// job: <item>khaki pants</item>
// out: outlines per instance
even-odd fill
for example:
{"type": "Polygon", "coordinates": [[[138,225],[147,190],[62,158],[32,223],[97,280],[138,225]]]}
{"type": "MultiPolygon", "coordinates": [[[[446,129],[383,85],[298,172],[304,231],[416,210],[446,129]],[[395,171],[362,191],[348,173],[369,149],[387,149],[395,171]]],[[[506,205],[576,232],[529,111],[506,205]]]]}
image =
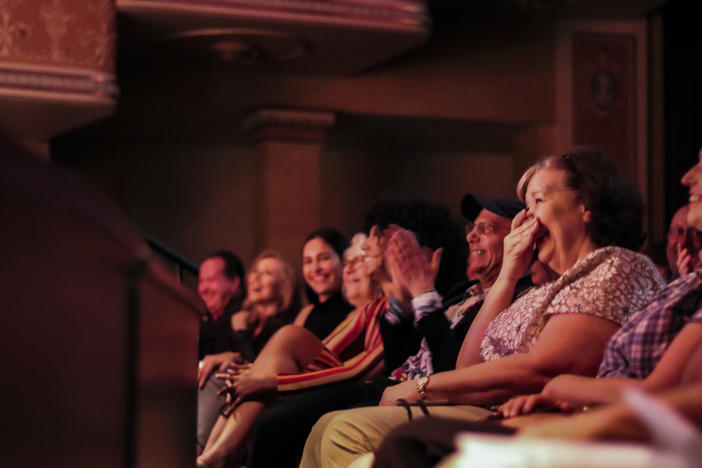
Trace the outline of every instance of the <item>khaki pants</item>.
{"type": "MultiPolygon", "coordinates": [[[[345,468],[355,459],[378,448],[384,436],[399,425],[409,421],[407,410],[399,406],[376,406],[358,408],[328,413],[319,419],[313,428],[307,440],[301,462],[300,468],[314,468],[321,467],[345,468]]],[[[492,414],[490,410],[480,407],[468,405],[459,405],[455,406],[428,406],[430,415],[472,421],[479,421],[492,414]]],[[[424,417],[419,407],[410,407],[413,420],[424,417]]]]}

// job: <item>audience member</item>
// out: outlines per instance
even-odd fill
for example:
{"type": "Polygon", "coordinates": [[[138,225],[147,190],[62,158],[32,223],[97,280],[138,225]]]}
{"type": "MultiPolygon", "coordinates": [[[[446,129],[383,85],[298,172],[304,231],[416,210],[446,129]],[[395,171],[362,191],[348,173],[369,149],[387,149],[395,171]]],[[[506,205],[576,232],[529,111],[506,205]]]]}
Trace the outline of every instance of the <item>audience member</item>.
{"type": "Polygon", "coordinates": [[[702,232],[687,222],[687,217],[690,207],[689,205],[685,205],[676,212],[671,221],[667,235],[666,255],[668,263],[668,269],[666,277],[667,281],[669,282],[693,270],[699,262],[699,252],[702,247],[702,232]]]}
{"type": "MultiPolygon", "coordinates": [[[[515,217],[510,234],[505,238],[505,251],[501,270],[476,318],[476,323],[489,323],[484,334],[477,333],[477,340],[465,339],[455,370],[387,388],[379,408],[361,408],[340,413],[329,422],[321,444],[322,466],[346,466],[355,458],[378,447],[382,437],[407,419],[406,409],[393,406],[400,399],[410,402],[425,399],[450,401],[458,406],[432,406],[432,414],[470,420],[479,420],[495,413],[479,406],[500,403],[530,388],[540,390],[551,377],[564,373],[594,375],[602,358],[605,343],[630,314],[644,306],[663,285],[662,279],[648,258],[634,252],[642,243],[642,204],[633,184],[613,161],[593,149],[577,151],[545,159],[528,169],[520,181],[517,192],[529,208],[515,217]],[[538,259],[560,275],[559,279],[533,289],[509,305],[517,279],[525,272],[532,258],[534,248],[538,251],[538,259]]],[[[412,416],[422,417],[418,408],[410,408],[412,416]]]]}
{"type": "Polygon", "coordinates": [[[242,262],[235,254],[224,249],[209,254],[200,266],[199,273],[198,292],[206,307],[201,316],[199,339],[199,355],[198,384],[200,390],[198,394],[198,443],[200,447],[204,445],[207,435],[216,417],[217,403],[217,392],[222,384],[212,382],[210,389],[203,390],[213,370],[226,368],[229,363],[241,358],[241,354],[235,351],[235,340],[231,324],[232,316],[239,310],[246,295],[242,262]]]}
{"type": "Polygon", "coordinates": [[[277,252],[265,251],[256,258],[246,276],[248,295],[240,310],[232,315],[226,327],[231,332],[228,351],[208,355],[201,361],[199,370],[198,419],[197,437],[199,446],[202,448],[225,400],[217,395],[223,386],[221,380],[209,378],[213,371],[222,371],[234,363],[251,361],[257,355],[274,332],[284,325],[292,323],[295,314],[299,309],[299,290],[293,266],[277,252]]]}
{"type": "Polygon", "coordinates": [[[294,324],[304,326],[320,339],[326,337],[342,322],[353,308],[344,298],[342,294],[342,259],[344,252],[348,247],[348,241],[337,229],[323,228],[310,233],[306,238],[302,254],[302,271],[309,305],[302,309],[295,319],[294,324]]]}
{"type": "MultiPolygon", "coordinates": [[[[539,424],[527,426],[519,431],[519,435],[538,437],[583,440],[629,441],[650,441],[650,434],[630,406],[624,403],[616,403],[605,407],[567,417],[558,418],[539,424]]],[[[686,364],[679,387],[656,394],[660,401],[677,411],[698,427],[702,431],[702,355],[702,345],[698,345],[686,364]]],[[[702,304],[700,304],[696,315],[700,314],[702,304]]]]}
{"type": "MultiPolygon", "coordinates": [[[[658,392],[679,385],[684,376],[684,370],[695,350],[702,347],[702,269],[698,268],[671,283],[644,309],[635,315],[613,336],[608,345],[597,379],[566,375],[557,377],[547,384],[541,394],[513,399],[504,406],[503,413],[509,416],[531,411],[536,405],[547,405],[577,407],[594,403],[610,403],[618,400],[623,389],[635,386],[650,392],[658,392]]],[[[700,152],[700,162],[683,176],[682,183],[689,187],[691,204],[684,207],[685,220],[675,220],[670,226],[680,226],[682,222],[691,229],[702,229],[702,202],[697,200],[702,192],[702,152],[700,152]]]]}
{"type": "Polygon", "coordinates": [[[200,266],[199,273],[198,292],[206,307],[201,316],[199,343],[199,359],[203,359],[206,355],[210,355],[233,350],[233,345],[230,321],[233,314],[239,310],[246,295],[245,289],[243,284],[244,272],[240,259],[230,251],[220,250],[207,256],[200,266]]]}

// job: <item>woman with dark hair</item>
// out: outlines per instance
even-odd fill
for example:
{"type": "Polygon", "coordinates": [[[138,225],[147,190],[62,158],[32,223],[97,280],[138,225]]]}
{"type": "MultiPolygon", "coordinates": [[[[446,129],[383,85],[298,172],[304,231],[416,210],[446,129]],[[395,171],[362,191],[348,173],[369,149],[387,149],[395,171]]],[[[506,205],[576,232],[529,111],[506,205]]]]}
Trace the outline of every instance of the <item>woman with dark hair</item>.
{"type": "Polygon", "coordinates": [[[344,252],[348,247],[348,241],[337,229],[323,228],[310,233],[305,240],[302,253],[302,271],[305,284],[307,298],[310,304],[301,310],[295,319],[294,324],[303,326],[321,339],[330,334],[346,317],[353,308],[344,298],[342,294],[342,259],[344,252]]]}
{"type": "MultiPolygon", "coordinates": [[[[416,417],[423,416],[417,407],[405,408],[394,406],[399,399],[408,402],[427,399],[449,401],[457,406],[432,406],[431,414],[469,420],[480,420],[493,413],[484,406],[502,403],[512,396],[541,390],[550,378],[563,373],[594,375],[602,358],[606,342],[631,314],[647,304],[664,283],[651,260],[631,250],[639,248],[642,241],[642,202],[633,184],[616,163],[598,151],[583,149],[540,161],[526,171],[519,183],[517,193],[528,208],[514,218],[511,231],[505,239],[502,268],[474,322],[488,324],[477,341],[465,340],[455,369],[390,387],[384,393],[380,407],[361,408],[324,416],[317,424],[325,426],[317,457],[326,466],[346,466],[356,458],[377,448],[384,435],[407,420],[407,410],[416,417]],[[538,250],[538,260],[559,275],[554,281],[533,288],[510,304],[517,280],[525,273],[533,257],[534,250],[538,250]]],[[[392,248],[402,251],[401,239],[391,239],[392,248]]]]}

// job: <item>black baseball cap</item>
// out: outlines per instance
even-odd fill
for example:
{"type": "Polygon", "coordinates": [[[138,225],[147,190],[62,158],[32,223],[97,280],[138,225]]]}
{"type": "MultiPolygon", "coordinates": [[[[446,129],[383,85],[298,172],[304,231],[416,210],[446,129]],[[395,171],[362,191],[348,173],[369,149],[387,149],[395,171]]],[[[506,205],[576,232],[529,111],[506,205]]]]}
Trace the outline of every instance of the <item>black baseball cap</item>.
{"type": "Polygon", "coordinates": [[[461,211],[466,218],[471,221],[475,220],[483,208],[500,216],[511,219],[520,211],[526,208],[517,198],[503,198],[487,199],[474,194],[468,193],[463,198],[461,205],[461,211]]]}

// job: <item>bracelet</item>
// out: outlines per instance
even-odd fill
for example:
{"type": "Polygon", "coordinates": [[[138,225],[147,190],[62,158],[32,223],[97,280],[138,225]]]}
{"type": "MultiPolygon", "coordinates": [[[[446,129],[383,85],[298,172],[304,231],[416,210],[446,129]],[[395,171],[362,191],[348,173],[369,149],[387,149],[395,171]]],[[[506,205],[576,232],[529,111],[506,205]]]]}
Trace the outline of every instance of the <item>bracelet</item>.
{"type": "Polygon", "coordinates": [[[421,397],[421,401],[422,400],[426,399],[427,395],[427,386],[429,382],[430,378],[430,376],[424,376],[417,380],[416,390],[421,397]]]}

